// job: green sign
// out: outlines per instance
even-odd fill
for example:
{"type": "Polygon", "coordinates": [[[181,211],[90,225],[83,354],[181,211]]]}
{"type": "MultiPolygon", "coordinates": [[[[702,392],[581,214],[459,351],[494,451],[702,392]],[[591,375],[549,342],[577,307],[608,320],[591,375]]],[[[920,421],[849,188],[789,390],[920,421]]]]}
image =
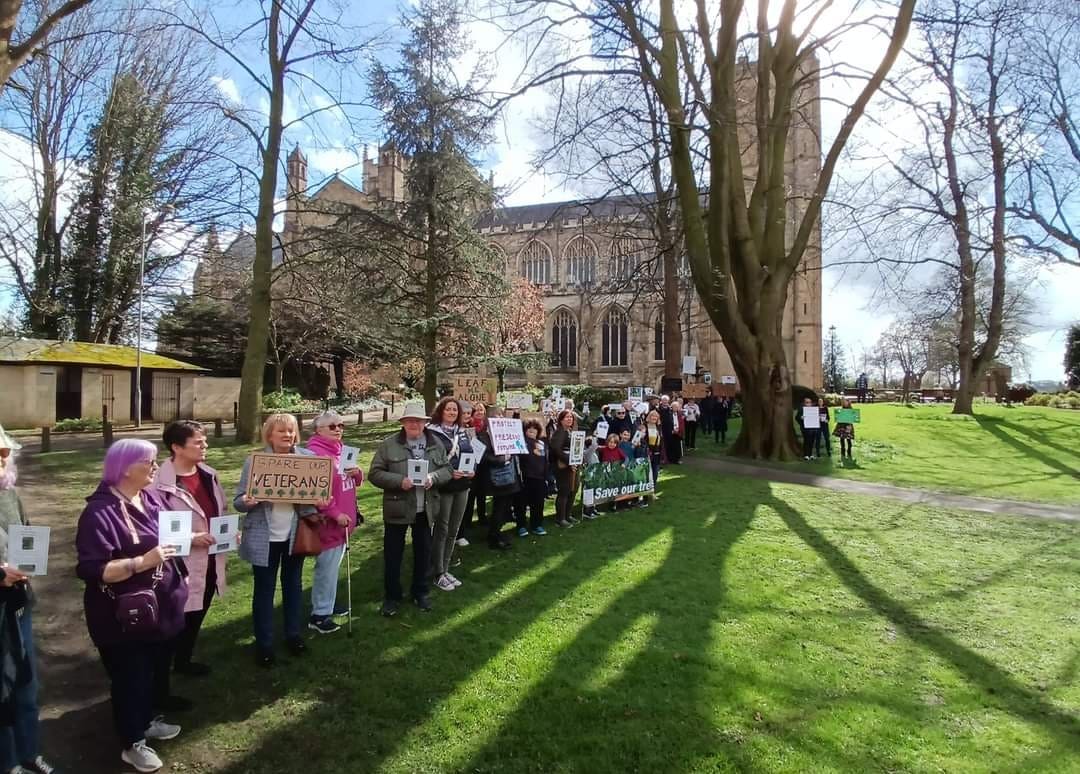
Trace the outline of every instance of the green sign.
{"type": "Polygon", "coordinates": [[[654,491],[654,483],[651,479],[651,467],[648,459],[641,458],[632,460],[625,465],[617,462],[588,464],[582,468],[581,475],[583,494],[584,505],[596,505],[649,494],[654,491]]]}
{"type": "Polygon", "coordinates": [[[843,423],[852,424],[860,422],[860,409],[841,408],[836,410],[836,416],[835,418],[837,423],[843,423]]]}

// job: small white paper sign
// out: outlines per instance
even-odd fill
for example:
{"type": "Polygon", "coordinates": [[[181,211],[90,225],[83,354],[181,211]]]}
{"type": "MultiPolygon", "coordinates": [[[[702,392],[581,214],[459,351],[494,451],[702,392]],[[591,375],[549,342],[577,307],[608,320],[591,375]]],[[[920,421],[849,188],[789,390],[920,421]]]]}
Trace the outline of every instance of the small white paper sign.
{"type": "Polygon", "coordinates": [[[177,556],[188,556],[190,552],[192,535],[192,511],[159,511],[159,545],[175,547],[177,556]]]}
{"type": "Polygon", "coordinates": [[[408,475],[409,479],[414,485],[421,486],[425,484],[428,473],[429,463],[427,459],[422,459],[416,460],[410,459],[408,462],[408,475]]]}
{"type": "Polygon", "coordinates": [[[803,427],[806,429],[819,429],[820,427],[819,407],[803,407],[803,427]]]}
{"type": "Polygon", "coordinates": [[[585,415],[589,414],[590,410],[590,405],[589,401],[585,401],[583,404],[582,409],[582,413],[585,415]]]}
{"type": "Polygon", "coordinates": [[[595,432],[595,436],[599,439],[606,441],[608,435],[609,425],[608,421],[602,421],[597,424],[595,432]]]}
{"type": "Polygon", "coordinates": [[[477,456],[475,452],[463,452],[459,457],[458,470],[464,473],[471,473],[475,472],[477,460],[477,456]]]}
{"type": "Polygon", "coordinates": [[[555,406],[556,410],[560,412],[564,410],[566,406],[564,398],[559,398],[555,400],[555,406]]]}
{"type": "Polygon", "coordinates": [[[340,460],[338,468],[339,472],[343,473],[347,470],[358,467],[358,456],[360,451],[357,447],[343,446],[341,452],[340,460]]]}
{"type": "Polygon", "coordinates": [[[638,446],[641,442],[644,436],[643,431],[639,430],[634,434],[631,442],[633,446],[638,446]]]}
{"type": "Polygon", "coordinates": [[[542,412],[545,414],[549,414],[553,412],[554,408],[554,404],[552,400],[548,399],[544,399],[542,403],[542,412]]]}
{"type": "Polygon", "coordinates": [[[644,394],[646,397],[652,395],[654,391],[651,387],[646,386],[644,389],[644,394]]]}
{"type": "Polygon", "coordinates": [[[552,387],[552,399],[556,401],[560,400],[562,397],[561,387],[552,387]]]}
{"type": "Polygon", "coordinates": [[[502,455],[527,453],[528,449],[526,445],[521,420],[512,418],[490,418],[489,423],[489,428],[493,443],[493,450],[495,454],[502,455]]]}
{"type": "Polygon", "coordinates": [[[696,374],[697,368],[697,360],[696,356],[690,355],[683,356],[682,372],[685,374],[696,374]]]}
{"type": "Polygon", "coordinates": [[[736,376],[732,375],[722,375],[721,378],[721,384],[736,384],[737,380],[736,376]]]}
{"type": "Polygon", "coordinates": [[[509,393],[507,396],[507,410],[516,410],[531,411],[534,406],[532,395],[528,393],[509,393]]]}
{"type": "Polygon", "coordinates": [[[587,489],[583,489],[583,504],[586,508],[593,507],[595,500],[594,489],[590,488],[585,488],[587,489]]]}
{"type": "Polygon", "coordinates": [[[208,547],[208,554],[214,555],[238,550],[239,516],[235,514],[229,514],[219,517],[212,517],[209,521],[209,530],[216,542],[208,547]]]}
{"type": "Polygon", "coordinates": [[[8,564],[26,575],[36,576],[47,575],[47,570],[51,528],[46,526],[25,526],[16,524],[8,527],[8,564]]]}
{"type": "Polygon", "coordinates": [[[476,457],[478,463],[483,457],[487,449],[487,445],[476,439],[472,439],[470,442],[471,447],[476,457]]]}
{"type": "Polygon", "coordinates": [[[571,431],[570,436],[569,465],[582,465],[584,452],[586,435],[586,431],[571,431]]]}

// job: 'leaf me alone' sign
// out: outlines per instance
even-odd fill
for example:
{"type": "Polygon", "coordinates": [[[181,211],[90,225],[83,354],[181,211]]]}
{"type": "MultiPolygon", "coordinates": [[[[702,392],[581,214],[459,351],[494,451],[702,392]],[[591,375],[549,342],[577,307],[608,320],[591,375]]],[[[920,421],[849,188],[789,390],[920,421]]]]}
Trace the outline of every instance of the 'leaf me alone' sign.
{"type": "Polygon", "coordinates": [[[301,455],[259,453],[252,453],[247,494],[259,501],[310,504],[330,499],[334,464],[332,457],[301,455]]]}
{"type": "Polygon", "coordinates": [[[454,378],[453,394],[455,398],[466,401],[472,404],[481,403],[494,403],[497,387],[497,379],[483,379],[475,375],[459,375],[454,378]]]}

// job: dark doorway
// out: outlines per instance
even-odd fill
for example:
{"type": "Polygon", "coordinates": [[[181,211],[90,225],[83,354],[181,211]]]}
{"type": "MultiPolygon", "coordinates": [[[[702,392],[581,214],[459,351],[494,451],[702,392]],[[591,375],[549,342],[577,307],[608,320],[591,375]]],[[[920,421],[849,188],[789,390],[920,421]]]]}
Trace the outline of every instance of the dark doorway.
{"type": "MultiPolygon", "coordinates": [[[[153,421],[162,422],[167,422],[180,418],[180,377],[168,374],[154,373],[152,378],[151,409],[149,416],[153,421]]],[[[146,397],[144,393],[144,401],[146,397]]]]}
{"type": "Polygon", "coordinates": [[[81,418],[81,398],[82,366],[61,366],[57,368],[56,385],[56,420],[81,418]]]}

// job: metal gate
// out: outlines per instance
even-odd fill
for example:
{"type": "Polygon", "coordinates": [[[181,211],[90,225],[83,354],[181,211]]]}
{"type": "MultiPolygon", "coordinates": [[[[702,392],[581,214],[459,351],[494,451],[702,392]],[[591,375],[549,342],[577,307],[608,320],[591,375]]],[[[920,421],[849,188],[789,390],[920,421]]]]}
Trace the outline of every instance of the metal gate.
{"type": "Polygon", "coordinates": [[[116,422],[115,407],[114,374],[105,372],[102,376],[101,390],[102,396],[102,403],[107,413],[108,420],[116,422]]]}
{"type": "Polygon", "coordinates": [[[163,374],[154,374],[152,384],[151,419],[154,421],[167,422],[180,418],[180,377],[163,374]]]}

